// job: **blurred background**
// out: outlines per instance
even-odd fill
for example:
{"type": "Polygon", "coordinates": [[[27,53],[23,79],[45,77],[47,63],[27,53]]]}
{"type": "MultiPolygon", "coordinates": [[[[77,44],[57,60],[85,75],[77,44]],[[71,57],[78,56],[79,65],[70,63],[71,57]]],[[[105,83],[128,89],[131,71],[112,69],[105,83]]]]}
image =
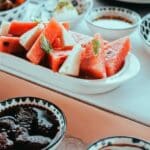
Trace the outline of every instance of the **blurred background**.
{"type": "Polygon", "coordinates": [[[122,1],[120,0],[121,1],[115,0],[94,0],[94,7],[98,7],[98,5],[105,6],[116,6],[128,8],[136,11],[142,16],[146,15],[146,14],[150,13],[150,0],[149,1],[149,2],[148,4],[148,0],[147,0],[145,4],[144,1],[145,0],[125,0],[129,2],[123,2],[123,0],[122,1]],[[133,1],[135,1],[138,3],[133,3],[133,1]]]}

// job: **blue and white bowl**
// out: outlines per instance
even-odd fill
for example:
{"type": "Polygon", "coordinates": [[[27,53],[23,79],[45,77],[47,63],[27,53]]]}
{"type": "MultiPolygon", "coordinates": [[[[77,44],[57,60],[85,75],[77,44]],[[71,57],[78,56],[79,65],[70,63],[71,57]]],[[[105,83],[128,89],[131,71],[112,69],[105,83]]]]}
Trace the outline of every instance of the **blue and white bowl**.
{"type": "Polygon", "coordinates": [[[59,123],[59,130],[56,135],[52,140],[52,141],[49,146],[41,150],[55,150],[59,145],[62,141],[64,137],[66,130],[66,121],[65,117],[63,113],[57,106],[46,100],[40,98],[32,97],[16,97],[18,98],[13,98],[0,102],[0,112],[4,111],[4,110],[14,106],[19,106],[17,105],[26,106],[31,106],[40,107],[49,111],[54,115],[59,123]]]}
{"type": "Polygon", "coordinates": [[[146,15],[142,20],[142,22],[141,22],[139,31],[141,39],[142,39],[142,42],[145,48],[145,50],[148,50],[146,51],[150,53],[150,14],[146,15]]]}
{"type": "Polygon", "coordinates": [[[100,140],[91,145],[88,149],[89,150],[116,150],[116,148],[115,147],[113,148],[112,146],[118,146],[117,149],[118,150],[150,150],[150,143],[143,140],[132,137],[120,136],[116,136],[114,137],[110,137],[103,139],[100,140]]]}
{"type": "Polygon", "coordinates": [[[0,11],[0,23],[1,25],[2,21],[9,22],[13,20],[20,20],[22,16],[22,14],[24,14],[25,9],[26,9],[28,4],[30,0],[25,0],[25,2],[18,6],[8,10],[0,11]]]}

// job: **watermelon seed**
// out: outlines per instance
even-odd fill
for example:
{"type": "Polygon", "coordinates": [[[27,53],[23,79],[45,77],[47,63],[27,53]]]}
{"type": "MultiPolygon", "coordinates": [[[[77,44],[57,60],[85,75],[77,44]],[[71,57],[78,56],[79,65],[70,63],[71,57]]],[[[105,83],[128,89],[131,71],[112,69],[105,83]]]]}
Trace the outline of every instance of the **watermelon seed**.
{"type": "Polygon", "coordinates": [[[3,45],[7,47],[9,46],[9,42],[8,41],[4,41],[6,42],[3,42],[3,45]]]}

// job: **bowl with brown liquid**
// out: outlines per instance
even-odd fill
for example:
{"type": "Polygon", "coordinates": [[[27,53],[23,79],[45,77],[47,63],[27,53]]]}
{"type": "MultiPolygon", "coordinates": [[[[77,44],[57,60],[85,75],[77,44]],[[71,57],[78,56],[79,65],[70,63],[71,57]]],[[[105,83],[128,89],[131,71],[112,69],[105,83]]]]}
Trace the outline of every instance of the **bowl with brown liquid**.
{"type": "Polygon", "coordinates": [[[114,137],[110,137],[103,139],[100,140],[91,145],[88,149],[89,150],[149,150],[150,148],[150,143],[140,139],[133,137],[120,136],[116,136],[114,137]]]}
{"type": "Polygon", "coordinates": [[[52,150],[57,148],[57,147],[61,142],[64,136],[66,129],[66,120],[63,113],[62,112],[59,108],[50,102],[47,101],[39,98],[31,97],[17,97],[19,98],[14,98],[0,102],[0,150],[32,150],[52,150]]]}
{"type": "Polygon", "coordinates": [[[115,7],[98,7],[100,8],[95,8],[91,11],[86,19],[87,24],[91,30],[92,32],[97,33],[97,32],[101,33],[103,37],[107,40],[113,40],[126,36],[130,35],[132,33],[138,28],[141,18],[137,13],[131,10],[125,8],[115,7]]]}

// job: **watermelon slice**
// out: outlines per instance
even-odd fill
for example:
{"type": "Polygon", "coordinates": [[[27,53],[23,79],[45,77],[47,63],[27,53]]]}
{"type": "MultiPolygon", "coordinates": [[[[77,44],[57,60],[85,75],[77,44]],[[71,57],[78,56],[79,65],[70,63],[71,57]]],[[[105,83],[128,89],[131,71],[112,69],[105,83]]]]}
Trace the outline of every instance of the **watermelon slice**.
{"type": "Polygon", "coordinates": [[[48,42],[48,44],[51,48],[54,41],[58,36],[59,38],[61,34],[61,30],[60,25],[56,20],[52,18],[49,23],[48,23],[43,31],[39,37],[33,45],[27,54],[27,56],[26,56],[29,60],[35,64],[39,64],[42,60],[44,58],[45,52],[43,48],[42,49],[42,45],[43,43],[41,41],[42,37],[44,36],[44,37],[47,41],[46,40],[46,45],[48,42]]]}
{"type": "Polygon", "coordinates": [[[60,23],[61,31],[61,35],[55,39],[52,45],[52,47],[56,50],[72,50],[74,45],[76,44],[75,40],[73,38],[71,33],[70,35],[70,32],[66,30],[66,28],[62,25],[64,24],[61,25],[60,23]]]}
{"type": "Polygon", "coordinates": [[[97,79],[101,78],[105,78],[106,76],[105,60],[104,49],[104,44],[103,40],[100,35],[95,35],[95,36],[92,41],[91,41],[84,45],[85,49],[82,54],[81,63],[81,74],[83,74],[85,76],[91,77],[97,79]]]}
{"type": "Polygon", "coordinates": [[[60,25],[53,17],[47,25],[43,33],[44,33],[45,36],[51,45],[52,45],[55,39],[59,37],[60,39],[62,32],[62,30],[60,25]]]}
{"type": "Polygon", "coordinates": [[[59,70],[59,73],[67,75],[75,76],[79,76],[80,69],[81,57],[82,48],[80,44],[76,44],[66,60],[65,61],[59,70]]]}
{"type": "Polygon", "coordinates": [[[20,36],[26,32],[34,27],[39,23],[35,22],[26,22],[16,21],[12,21],[9,28],[9,32],[8,33],[13,35],[16,36],[20,36]]]}
{"type": "Polygon", "coordinates": [[[35,42],[31,48],[28,52],[26,56],[31,62],[35,64],[39,64],[44,57],[45,56],[45,52],[44,51],[41,47],[41,39],[43,34],[41,32],[41,34],[35,42]]]}
{"type": "Polygon", "coordinates": [[[107,75],[110,76],[111,76],[117,73],[121,68],[125,60],[125,58],[130,50],[130,39],[127,37],[125,37],[107,44],[105,47],[105,51],[106,63],[106,67],[107,75]]]}
{"type": "Polygon", "coordinates": [[[11,53],[16,53],[22,50],[23,49],[20,44],[19,42],[19,38],[17,37],[12,37],[4,36],[0,36],[0,52],[11,53]]]}
{"type": "Polygon", "coordinates": [[[31,29],[25,33],[20,37],[20,44],[27,50],[29,50],[32,46],[36,40],[38,38],[44,27],[44,25],[42,24],[38,24],[38,25],[31,29]]]}
{"type": "Polygon", "coordinates": [[[54,41],[52,45],[52,47],[56,50],[64,50],[62,48],[64,47],[63,42],[61,37],[57,37],[54,41]]]}
{"type": "Polygon", "coordinates": [[[60,67],[66,59],[70,53],[72,51],[54,51],[50,53],[48,59],[49,57],[49,65],[51,69],[55,72],[57,72],[58,71],[60,67]]]}

